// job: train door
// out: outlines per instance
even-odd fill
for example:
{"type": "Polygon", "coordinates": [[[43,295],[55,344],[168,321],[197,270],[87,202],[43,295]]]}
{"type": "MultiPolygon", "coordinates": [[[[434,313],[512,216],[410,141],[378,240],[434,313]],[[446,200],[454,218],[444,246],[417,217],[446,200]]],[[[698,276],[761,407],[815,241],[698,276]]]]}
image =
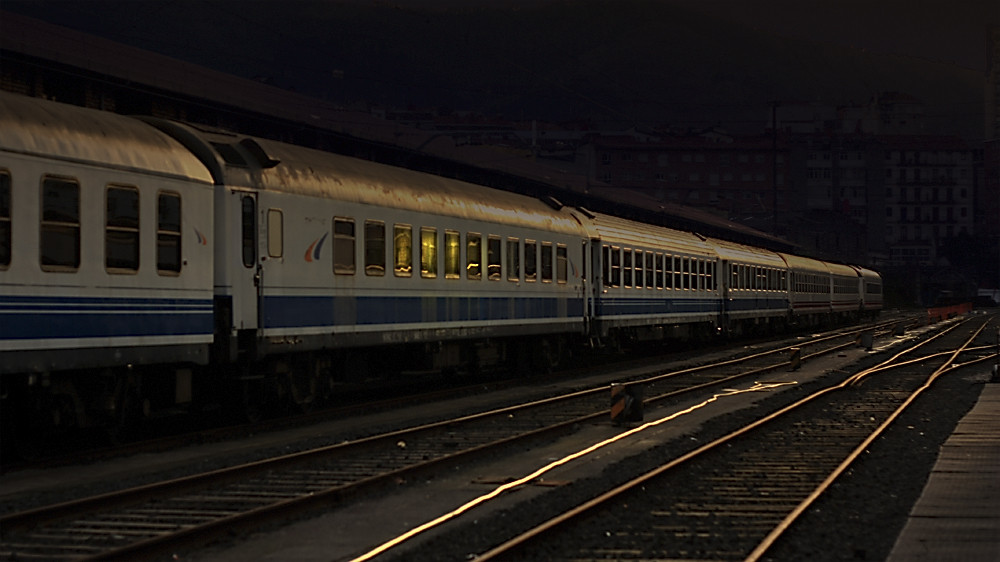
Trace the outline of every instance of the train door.
{"type": "Polygon", "coordinates": [[[232,268],[233,328],[239,331],[251,330],[256,331],[259,326],[258,302],[261,283],[260,261],[258,257],[258,209],[256,193],[247,192],[233,192],[232,197],[238,211],[238,239],[241,243],[232,268]]]}

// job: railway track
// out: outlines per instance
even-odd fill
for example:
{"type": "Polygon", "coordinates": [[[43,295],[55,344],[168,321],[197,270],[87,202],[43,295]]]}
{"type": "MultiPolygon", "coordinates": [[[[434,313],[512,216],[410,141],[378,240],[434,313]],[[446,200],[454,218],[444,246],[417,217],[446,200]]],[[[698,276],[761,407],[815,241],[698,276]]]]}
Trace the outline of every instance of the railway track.
{"type": "Polygon", "coordinates": [[[995,358],[996,342],[982,332],[990,319],[968,320],[873,367],[854,373],[775,412],[658,467],[532,527],[475,557],[479,560],[601,560],[605,559],[766,560],[769,552],[796,531],[794,522],[884,433],[909,405],[945,373],[995,358]]]}
{"type": "MultiPolygon", "coordinates": [[[[151,555],[210,540],[216,536],[315,509],[324,508],[367,490],[394,486],[451,463],[460,462],[514,443],[548,439],[571,430],[578,424],[608,418],[607,387],[596,388],[516,406],[371,437],[276,458],[7,515],[0,518],[0,556],[8,560],[38,557],[49,559],[125,559],[151,555]]],[[[858,329],[841,334],[814,338],[789,346],[720,363],[640,379],[650,405],[775,369],[789,367],[791,347],[797,348],[802,360],[857,344],[858,329]]]]}

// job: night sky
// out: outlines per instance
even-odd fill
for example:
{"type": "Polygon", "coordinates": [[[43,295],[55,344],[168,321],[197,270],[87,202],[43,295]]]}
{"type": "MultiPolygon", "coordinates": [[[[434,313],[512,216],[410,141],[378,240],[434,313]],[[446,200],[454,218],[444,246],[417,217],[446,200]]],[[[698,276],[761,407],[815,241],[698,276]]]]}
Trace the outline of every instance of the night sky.
{"type": "Polygon", "coordinates": [[[953,132],[971,138],[982,131],[982,79],[987,67],[987,25],[1000,25],[1000,3],[993,0],[930,1],[926,0],[658,0],[339,0],[273,1],[217,0],[0,0],[1,8],[183,60],[349,106],[374,104],[474,111],[510,119],[587,120],[612,127],[661,122],[684,126],[722,125],[738,132],[741,126],[757,130],[770,102],[864,103],[884,90],[910,93],[925,102],[936,132],[953,132]]]}

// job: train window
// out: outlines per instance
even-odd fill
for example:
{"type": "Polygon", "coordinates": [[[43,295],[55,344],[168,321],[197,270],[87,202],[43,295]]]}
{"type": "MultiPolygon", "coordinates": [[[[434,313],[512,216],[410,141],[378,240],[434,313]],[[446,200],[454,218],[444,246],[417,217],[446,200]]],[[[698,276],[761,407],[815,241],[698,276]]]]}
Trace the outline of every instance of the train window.
{"type": "Polygon", "coordinates": [[[602,279],[602,283],[604,287],[611,287],[611,266],[610,262],[611,250],[609,246],[603,244],[602,249],[602,269],[601,273],[602,279]]]}
{"type": "Polygon", "coordinates": [[[633,251],[629,248],[624,248],[622,254],[622,261],[623,283],[623,287],[632,287],[633,271],[633,251]]]}
{"type": "Polygon", "coordinates": [[[105,242],[105,266],[110,273],[135,273],[139,267],[139,193],[137,187],[125,186],[108,186],[106,191],[105,242]]]}
{"type": "Polygon", "coordinates": [[[268,256],[272,258],[281,258],[283,255],[283,214],[281,210],[277,209],[269,209],[267,217],[267,240],[268,256]]]}
{"type": "Polygon", "coordinates": [[[445,254],[444,258],[445,276],[446,279],[460,279],[461,265],[461,240],[460,233],[456,231],[446,230],[444,236],[444,250],[445,254]]]}
{"type": "Polygon", "coordinates": [[[394,227],[394,274],[399,277],[408,277],[412,276],[412,227],[408,225],[395,224],[394,227]]]}
{"type": "Polygon", "coordinates": [[[687,257],[682,257],[682,277],[683,289],[688,290],[692,289],[691,272],[692,272],[691,263],[691,258],[687,257]]]}
{"type": "Polygon", "coordinates": [[[482,244],[481,235],[477,233],[467,233],[467,278],[471,280],[481,280],[482,276],[482,244]]]}
{"type": "Polygon", "coordinates": [[[655,265],[656,269],[655,274],[655,285],[657,289],[664,289],[664,255],[657,253],[655,257],[655,265]]]}
{"type": "Polygon", "coordinates": [[[421,277],[426,278],[436,278],[438,270],[438,245],[436,236],[437,232],[437,228],[427,227],[421,227],[420,249],[421,277]]]}
{"type": "Polygon", "coordinates": [[[525,255],[525,261],[524,265],[525,273],[525,280],[529,282],[533,282],[537,280],[537,245],[535,241],[531,240],[526,240],[524,245],[525,255]]]}
{"type": "Polygon", "coordinates": [[[507,277],[509,281],[513,281],[515,282],[520,280],[520,244],[518,239],[514,238],[508,238],[507,243],[507,277]]]}
{"type": "Polygon", "coordinates": [[[255,201],[253,197],[249,196],[244,196],[241,200],[241,235],[242,257],[243,265],[248,268],[254,267],[256,263],[256,220],[255,201]]]}
{"type": "Polygon", "coordinates": [[[166,192],[161,192],[158,197],[157,212],[158,219],[157,238],[157,269],[160,274],[178,274],[181,270],[181,198],[179,194],[166,192]]]}
{"type": "Polygon", "coordinates": [[[541,281],[547,283],[551,283],[553,279],[553,256],[552,252],[553,248],[552,243],[543,241],[541,249],[541,281]]]}
{"type": "Polygon", "coordinates": [[[559,244],[556,248],[556,270],[557,282],[564,284],[568,281],[568,254],[566,245],[559,244]]]}
{"type": "Polygon", "coordinates": [[[682,258],[679,256],[673,256],[672,259],[673,264],[672,268],[673,272],[673,289],[680,290],[683,288],[682,271],[682,258]]]}
{"type": "Polygon", "coordinates": [[[47,177],[43,181],[42,213],[40,228],[41,269],[48,271],[64,271],[77,269],[80,264],[80,224],[79,185],[75,180],[47,177]]]}
{"type": "Polygon", "coordinates": [[[487,247],[487,269],[488,279],[494,281],[499,281],[502,277],[502,246],[501,239],[497,236],[488,236],[487,247]]]}
{"type": "Polygon", "coordinates": [[[364,241],[365,253],[365,273],[369,276],[385,276],[386,255],[385,232],[385,225],[383,221],[366,220],[364,233],[365,237],[364,241]]]}
{"type": "Polygon", "coordinates": [[[333,222],[334,226],[333,247],[333,270],[336,275],[354,275],[356,270],[355,242],[356,238],[355,221],[351,218],[346,218],[334,217],[333,222]]]}
{"type": "Polygon", "coordinates": [[[10,174],[6,171],[0,171],[0,267],[5,268],[10,265],[12,250],[11,199],[10,174]]]}
{"type": "Polygon", "coordinates": [[[646,269],[646,287],[650,289],[655,288],[655,279],[654,258],[654,254],[651,252],[645,252],[646,269]]]}
{"type": "Polygon", "coordinates": [[[636,288],[641,289],[644,287],[644,251],[640,249],[635,250],[634,263],[634,284],[636,288]]]}

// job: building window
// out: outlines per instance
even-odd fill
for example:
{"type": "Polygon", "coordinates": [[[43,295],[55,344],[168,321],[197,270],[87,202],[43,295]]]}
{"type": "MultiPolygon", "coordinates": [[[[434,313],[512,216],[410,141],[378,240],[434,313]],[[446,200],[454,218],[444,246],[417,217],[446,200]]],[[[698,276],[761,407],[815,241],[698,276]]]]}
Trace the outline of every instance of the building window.
{"type": "Polygon", "coordinates": [[[178,274],[181,269],[181,201],[179,193],[159,193],[158,199],[157,262],[158,272],[162,274],[178,274]]]}
{"type": "Polygon", "coordinates": [[[112,273],[135,273],[139,267],[139,193],[137,188],[128,186],[108,186],[106,194],[105,255],[105,268],[112,273]]]}

